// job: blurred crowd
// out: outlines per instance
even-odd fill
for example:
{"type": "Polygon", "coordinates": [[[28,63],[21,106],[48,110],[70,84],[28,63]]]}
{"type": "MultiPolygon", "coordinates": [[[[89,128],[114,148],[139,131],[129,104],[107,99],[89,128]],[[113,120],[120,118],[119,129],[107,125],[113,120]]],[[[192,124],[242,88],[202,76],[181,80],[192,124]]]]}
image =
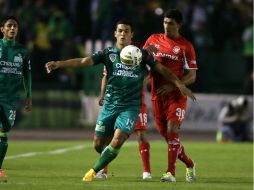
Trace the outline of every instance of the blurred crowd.
{"type": "MultiPolygon", "coordinates": [[[[164,10],[170,8],[176,8],[182,11],[184,18],[184,22],[181,33],[193,43],[198,54],[202,55],[209,51],[215,51],[219,52],[225,49],[230,48],[236,52],[240,52],[244,59],[246,79],[244,79],[246,87],[245,92],[252,93],[253,69],[253,0],[143,0],[63,0],[59,1],[49,0],[0,0],[0,18],[5,15],[14,14],[20,19],[19,41],[27,46],[31,53],[31,58],[33,62],[33,73],[35,88],[44,85],[47,81],[53,79],[46,76],[44,69],[44,63],[50,60],[66,59],[67,58],[84,56],[86,53],[84,46],[85,41],[89,39],[95,40],[99,39],[103,41],[109,40],[114,41],[113,31],[116,21],[123,17],[128,18],[134,22],[135,30],[135,35],[134,40],[138,43],[143,44],[148,36],[154,33],[158,33],[163,32],[162,20],[164,10]]],[[[79,87],[75,79],[77,73],[67,70],[65,71],[59,71],[56,80],[60,80],[63,84],[70,83],[72,87],[79,87]]],[[[201,73],[204,60],[198,56],[201,73]]],[[[197,85],[196,91],[203,91],[197,85]]]]}

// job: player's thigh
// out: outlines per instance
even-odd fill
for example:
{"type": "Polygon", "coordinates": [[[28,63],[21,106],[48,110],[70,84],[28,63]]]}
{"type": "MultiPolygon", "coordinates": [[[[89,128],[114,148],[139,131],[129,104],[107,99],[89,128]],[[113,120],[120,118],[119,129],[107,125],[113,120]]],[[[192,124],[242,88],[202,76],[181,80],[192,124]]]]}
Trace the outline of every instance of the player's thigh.
{"type": "Polygon", "coordinates": [[[168,105],[167,110],[167,121],[174,123],[180,126],[181,126],[182,123],[185,117],[187,101],[186,98],[181,98],[176,101],[174,100],[170,100],[169,104],[166,105],[168,105]]]}
{"type": "Polygon", "coordinates": [[[128,110],[120,112],[116,120],[115,125],[115,129],[119,129],[123,132],[129,135],[133,133],[134,131],[134,127],[137,120],[139,114],[139,110],[137,109],[138,110],[132,109],[134,110],[128,110]]]}
{"type": "Polygon", "coordinates": [[[167,134],[167,122],[164,108],[163,103],[162,101],[158,100],[153,100],[152,102],[152,106],[154,114],[154,119],[156,126],[157,129],[162,136],[166,136],[167,134]]]}
{"type": "Polygon", "coordinates": [[[135,132],[137,130],[146,130],[147,126],[147,109],[146,105],[142,105],[140,108],[140,112],[136,121],[136,123],[134,128],[135,132]]]}
{"type": "Polygon", "coordinates": [[[6,132],[10,131],[10,130],[14,125],[15,120],[16,116],[16,112],[15,108],[12,108],[14,107],[9,105],[3,104],[1,104],[0,107],[0,130],[6,132]]]}

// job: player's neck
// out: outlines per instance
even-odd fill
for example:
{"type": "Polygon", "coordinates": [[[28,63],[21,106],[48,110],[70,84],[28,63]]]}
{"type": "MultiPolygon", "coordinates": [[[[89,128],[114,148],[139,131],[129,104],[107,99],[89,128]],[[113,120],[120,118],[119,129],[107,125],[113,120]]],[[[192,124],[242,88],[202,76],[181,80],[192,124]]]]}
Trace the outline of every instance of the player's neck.
{"type": "Polygon", "coordinates": [[[15,43],[15,38],[11,39],[7,38],[8,37],[3,37],[3,40],[4,44],[9,45],[14,45],[15,43]]]}
{"type": "Polygon", "coordinates": [[[169,35],[165,34],[166,37],[171,39],[175,39],[179,37],[181,35],[179,33],[175,33],[177,34],[169,35]]]}
{"type": "Polygon", "coordinates": [[[121,50],[121,48],[122,50],[125,46],[130,45],[130,43],[128,44],[124,44],[116,43],[116,47],[121,50]]]}

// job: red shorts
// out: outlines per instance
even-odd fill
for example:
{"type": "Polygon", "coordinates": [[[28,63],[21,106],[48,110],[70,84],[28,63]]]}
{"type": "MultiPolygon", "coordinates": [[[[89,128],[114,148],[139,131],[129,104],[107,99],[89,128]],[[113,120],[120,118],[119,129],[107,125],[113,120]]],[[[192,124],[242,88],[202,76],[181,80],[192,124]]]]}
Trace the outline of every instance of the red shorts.
{"type": "Polygon", "coordinates": [[[147,106],[144,104],[142,104],[140,108],[140,113],[137,120],[135,125],[134,130],[145,130],[147,126],[147,106]]]}
{"type": "Polygon", "coordinates": [[[163,136],[167,134],[167,121],[175,122],[176,123],[180,125],[181,125],[185,116],[187,102],[187,98],[184,97],[180,95],[178,96],[172,96],[165,98],[160,99],[162,100],[152,100],[152,105],[154,114],[154,118],[157,130],[159,131],[162,136],[163,134],[163,136]]]}

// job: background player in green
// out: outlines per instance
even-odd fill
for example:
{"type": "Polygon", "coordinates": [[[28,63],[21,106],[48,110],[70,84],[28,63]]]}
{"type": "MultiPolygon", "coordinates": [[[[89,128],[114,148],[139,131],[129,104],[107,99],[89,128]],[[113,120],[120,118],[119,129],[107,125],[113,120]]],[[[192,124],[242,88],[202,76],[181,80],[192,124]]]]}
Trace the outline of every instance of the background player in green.
{"type": "Polygon", "coordinates": [[[139,114],[142,96],[143,81],[146,73],[146,65],[150,66],[152,70],[156,71],[166,78],[170,84],[172,83],[179,88],[183,95],[187,95],[193,99],[195,98],[190,90],[170,71],[156,61],[144,50],[142,50],[142,61],[137,67],[128,67],[120,61],[120,53],[123,48],[131,43],[131,40],[133,36],[133,24],[127,21],[119,21],[116,25],[115,37],[117,41],[115,47],[111,48],[107,48],[102,51],[97,52],[90,56],[83,58],[77,58],[64,61],[53,61],[46,63],[45,67],[46,67],[48,73],[58,68],[77,67],[82,67],[102,63],[105,65],[107,72],[107,81],[108,81],[105,94],[104,104],[97,119],[95,131],[95,136],[100,137],[107,137],[113,134],[113,137],[109,145],[103,149],[100,157],[92,169],[87,172],[83,178],[83,181],[92,181],[95,177],[97,172],[99,171],[115,159],[119,152],[121,147],[133,131],[135,123],[139,114]]]}
{"type": "Polygon", "coordinates": [[[2,168],[2,164],[7,151],[8,145],[8,133],[14,124],[16,112],[16,105],[19,98],[18,91],[23,82],[26,93],[26,98],[27,98],[25,107],[26,111],[31,111],[32,107],[31,78],[31,69],[30,62],[27,50],[20,44],[15,40],[18,32],[18,20],[13,16],[8,16],[2,20],[1,25],[1,32],[3,33],[3,37],[0,41],[0,181],[7,181],[7,176],[4,172],[2,168]]]}

